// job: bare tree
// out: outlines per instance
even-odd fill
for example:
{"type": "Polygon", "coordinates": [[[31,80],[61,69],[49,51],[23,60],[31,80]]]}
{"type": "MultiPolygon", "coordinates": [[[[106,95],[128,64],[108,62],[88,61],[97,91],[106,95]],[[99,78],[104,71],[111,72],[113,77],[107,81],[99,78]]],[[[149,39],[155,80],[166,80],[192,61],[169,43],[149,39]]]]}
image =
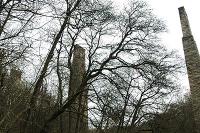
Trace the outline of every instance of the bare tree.
{"type": "MultiPolygon", "coordinates": [[[[161,54],[165,51],[159,43],[157,36],[160,32],[165,31],[165,27],[163,23],[152,14],[150,9],[148,9],[146,3],[142,2],[135,1],[129,4],[131,6],[126,8],[123,13],[119,14],[115,14],[110,6],[93,2],[91,3],[87,3],[87,5],[91,5],[89,9],[93,9],[92,12],[87,11],[83,10],[77,10],[77,12],[83,11],[83,14],[79,14],[81,19],[75,19],[69,27],[68,32],[71,38],[72,45],[68,45],[69,53],[70,58],[75,43],[79,43],[83,45],[88,51],[88,64],[86,73],[80,86],[80,90],[93,82],[103,75],[107,75],[109,73],[119,73],[123,68],[132,69],[136,73],[135,77],[139,82],[143,82],[143,86],[138,86],[138,88],[141,92],[141,99],[139,99],[138,103],[131,103],[136,106],[135,110],[130,117],[132,125],[136,125],[138,119],[134,120],[138,116],[142,98],[148,93],[148,97],[144,98],[146,101],[151,98],[158,96],[156,92],[160,94],[161,88],[157,85],[161,84],[156,81],[158,79],[162,79],[163,87],[169,87],[171,86],[164,86],[164,82],[169,85],[168,80],[165,76],[169,74],[168,72],[174,72],[180,67],[175,64],[170,65],[167,61],[172,57],[168,54],[161,54]],[[88,15],[88,13],[93,13],[89,15],[91,16],[86,16],[87,20],[88,21],[84,22],[84,15],[88,15]],[[108,37],[111,41],[104,39],[108,37]],[[159,76],[164,75],[163,79],[159,76]],[[94,7],[99,10],[93,10],[94,7]],[[81,20],[78,23],[75,20],[81,20]]],[[[45,127],[61,114],[67,109],[68,109],[75,99],[83,92],[78,92],[65,103],[61,109],[56,112],[51,116],[47,122],[45,127]]],[[[71,60],[69,57],[68,63],[70,68],[70,64],[71,60]]]]}
{"type": "MultiPolygon", "coordinates": [[[[29,103],[25,108],[26,111],[23,117],[24,123],[22,132],[28,132],[30,127],[37,123],[35,132],[47,133],[51,130],[60,117],[60,129],[58,132],[62,133],[64,128],[63,123],[65,114],[77,100],[81,101],[80,96],[89,90],[89,99],[96,104],[95,109],[89,109],[91,112],[95,110],[101,114],[96,117],[96,122],[90,118],[92,123],[100,132],[113,126],[117,126],[117,132],[121,132],[123,127],[130,127],[133,129],[139,125],[149,113],[158,109],[157,107],[160,103],[161,96],[167,95],[174,86],[168,76],[175,73],[179,67],[178,62],[172,63],[170,62],[177,59],[172,54],[167,52],[160,43],[158,34],[165,31],[165,26],[162,21],[155,16],[145,2],[133,0],[129,4],[122,12],[116,12],[110,1],[88,0],[68,0],[56,1],[52,0],[46,1],[26,1],[9,0],[0,2],[0,10],[3,16],[3,20],[1,24],[1,44],[9,46],[17,43],[19,47],[20,51],[18,58],[26,55],[27,47],[31,47],[33,52],[29,59],[39,57],[41,63],[36,71],[36,79],[33,79],[34,82],[31,89],[29,103]],[[79,90],[71,96],[66,96],[63,92],[68,90],[71,86],[69,80],[72,76],[72,60],[76,43],[86,50],[86,71],[80,84],[75,90],[79,90]],[[55,105],[38,105],[43,96],[47,97],[55,105]],[[44,112],[43,107],[50,112],[39,122],[35,117],[41,118],[41,116],[44,112]],[[45,96],[40,91],[46,86],[43,84],[47,84],[45,96]],[[19,27],[9,26],[16,23],[20,25],[19,27]],[[104,90],[98,89],[103,83],[104,90]],[[122,106],[116,106],[118,102],[122,102],[122,106]],[[48,91],[50,87],[56,94],[48,91]],[[56,101],[51,95],[56,95],[56,101]],[[47,50],[40,50],[43,48],[50,48],[47,50]]],[[[33,63],[33,65],[37,64],[37,61],[33,63]]],[[[26,58],[26,61],[32,62],[26,58]]],[[[78,129],[74,132],[79,132],[78,129]]],[[[81,121],[77,120],[77,123],[81,121]]]]}

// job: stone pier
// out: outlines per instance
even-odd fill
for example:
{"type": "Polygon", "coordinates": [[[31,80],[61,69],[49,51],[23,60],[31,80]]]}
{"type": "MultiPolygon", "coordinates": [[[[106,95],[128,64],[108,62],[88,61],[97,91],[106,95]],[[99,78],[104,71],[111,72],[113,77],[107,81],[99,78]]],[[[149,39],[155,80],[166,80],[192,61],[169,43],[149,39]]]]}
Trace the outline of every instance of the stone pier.
{"type": "Polygon", "coordinates": [[[193,37],[188,19],[187,15],[185,11],[184,7],[180,7],[179,10],[180,19],[181,23],[183,36],[182,39],[184,52],[188,75],[190,87],[191,97],[192,102],[192,106],[194,117],[196,133],[200,133],[200,58],[199,53],[197,48],[196,43],[193,37]]]}
{"type": "Polygon", "coordinates": [[[85,72],[85,50],[81,47],[78,45],[76,45],[74,49],[72,65],[71,66],[70,82],[69,86],[69,90],[68,94],[69,99],[73,97],[77,92],[83,91],[73,103],[69,110],[69,118],[68,125],[69,123],[68,130],[69,128],[69,133],[87,133],[88,126],[87,111],[87,91],[83,89],[86,89],[81,87],[80,88],[85,72]]]}

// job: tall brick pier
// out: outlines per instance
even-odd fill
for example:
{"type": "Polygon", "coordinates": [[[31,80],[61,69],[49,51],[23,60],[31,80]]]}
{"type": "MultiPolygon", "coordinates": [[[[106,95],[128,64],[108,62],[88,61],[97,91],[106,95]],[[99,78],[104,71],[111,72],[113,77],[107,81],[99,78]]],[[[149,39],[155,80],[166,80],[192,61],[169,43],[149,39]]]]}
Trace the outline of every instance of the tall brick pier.
{"type": "Polygon", "coordinates": [[[180,7],[179,10],[180,19],[181,23],[183,36],[182,38],[183,46],[185,57],[188,75],[190,87],[191,97],[192,102],[192,106],[194,117],[196,133],[200,133],[200,58],[199,53],[197,48],[196,43],[193,37],[190,27],[187,15],[185,11],[184,7],[180,7]]]}

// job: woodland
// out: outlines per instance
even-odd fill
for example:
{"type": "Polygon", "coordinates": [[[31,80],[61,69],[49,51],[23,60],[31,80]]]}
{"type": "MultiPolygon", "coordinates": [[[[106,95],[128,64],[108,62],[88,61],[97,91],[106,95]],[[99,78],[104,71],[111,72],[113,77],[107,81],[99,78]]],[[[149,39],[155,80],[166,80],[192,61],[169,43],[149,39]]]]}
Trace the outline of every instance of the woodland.
{"type": "Polygon", "coordinates": [[[179,95],[183,89],[179,83],[179,77],[184,74],[185,68],[184,62],[177,53],[166,48],[160,39],[160,35],[167,31],[167,27],[162,19],[158,18],[151,8],[146,2],[139,0],[130,0],[128,5],[124,6],[120,11],[111,1],[105,0],[0,0],[0,133],[185,133],[192,132],[193,128],[192,113],[190,109],[190,99],[188,95],[184,97],[179,95]],[[84,64],[82,69],[84,72],[81,76],[79,70],[73,68],[77,66],[74,62],[76,45],[84,49],[84,64]],[[84,110],[73,109],[74,106],[81,107],[83,99],[81,97],[85,98],[84,110]],[[73,94],[69,94],[71,88],[72,91],[75,85],[76,90],[73,94]],[[72,76],[74,73],[78,73],[77,79],[72,76]],[[80,124],[83,117],[86,124],[80,124]],[[76,114],[75,119],[71,114],[76,114]]]}

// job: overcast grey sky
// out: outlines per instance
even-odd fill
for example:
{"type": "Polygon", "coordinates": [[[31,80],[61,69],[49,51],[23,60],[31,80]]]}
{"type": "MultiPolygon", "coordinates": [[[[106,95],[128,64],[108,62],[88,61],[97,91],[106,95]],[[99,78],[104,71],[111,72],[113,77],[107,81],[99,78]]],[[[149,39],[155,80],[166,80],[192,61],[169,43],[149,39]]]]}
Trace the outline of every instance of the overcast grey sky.
{"type": "MultiPolygon", "coordinates": [[[[198,0],[146,0],[154,9],[156,14],[161,17],[165,20],[169,30],[168,33],[166,33],[163,39],[163,43],[167,44],[166,45],[166,46],[171,47],[177,49],[183,54],[182,45],[181,39],[182,35],[179,17],[178,11],[178,7],[183,6],[184,6],[188,15],[192,31],[197,44],[200,44],[200,39],[198,36],[200,33],[199,29],[200,29],[199,23],[200,25],[200,19],[198,19],[199,14],[197,13],[200,13],[200,9],[199,7],[200,5],[200,1],[198,0]]],[[[200,48],[200,45],[197,46],[200,48]]]]}
{"type": "MultiPolygon", "coordinates": [[[[184,57],[182,45],[182,34],[178,10],[179,7],[184,6],[186,10],[190,23],[191,29],[199,49],[200,51],[200,18],[199,20],[200,12],[200,0],[142,0],[147,2],[153,10],[154,14],[158,15],[157,16],[165,21],[168,29],[168,32],[163,34],[161,40],[162,38],[162,42],[167,48],[172,49],[176,49],[180,53],[182,57],[184,57]]],[[[183,76],[180,80],[182,84],[186,87],[186,91],[188,91],[189,85],[187,78],[187,76],[183,76]]],[[[119,8],[123,8],[121,7],[126,4],[127,0],[113,0],[113,1],[119,8]]]]}
{"type": "MultiPolygon", "coordinates": [[[[192,31],[192,32],[197,43],[199,48],[200,48],[200,37],[197,35],[200,35],[200,19],[198,19],[198,16],[200,16],[198,13],[200,13],[200,0],[142,0],[148,2],[151,8],[153,8],[153,12],[159,17],[163,19],[165,21],[169,31],[162,36],[162,41],[166,46],[167,47],[171,49],[177,49],[181,54],[183,56],[182,44],[181,37],[182,39],[182,34],[179,17],[178,10],[179,7],[184,6],[188,15],[192,31]]],[[[127,0],[113,0],[116,5],[120,8],[124,5],[126,4],[127,0]]]]}

